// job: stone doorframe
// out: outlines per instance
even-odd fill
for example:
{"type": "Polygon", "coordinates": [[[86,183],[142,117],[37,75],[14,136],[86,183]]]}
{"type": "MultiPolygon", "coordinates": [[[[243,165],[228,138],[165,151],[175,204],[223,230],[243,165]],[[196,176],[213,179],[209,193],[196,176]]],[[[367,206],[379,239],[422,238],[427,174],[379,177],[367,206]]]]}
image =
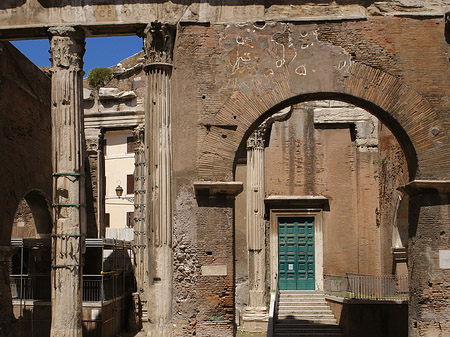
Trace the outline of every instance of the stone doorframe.
{"type": "Polygon", "coordinates": [[[315,290],[323,290],[323,224],[322,217],[323,209],[319,208],[298,208],[296,209],[271,209],[270,212],[270,269],[270,289],[276,289],[277,285],[278,265],[278,218],[283,217],[314,217],[315,245],[315,290]]]}

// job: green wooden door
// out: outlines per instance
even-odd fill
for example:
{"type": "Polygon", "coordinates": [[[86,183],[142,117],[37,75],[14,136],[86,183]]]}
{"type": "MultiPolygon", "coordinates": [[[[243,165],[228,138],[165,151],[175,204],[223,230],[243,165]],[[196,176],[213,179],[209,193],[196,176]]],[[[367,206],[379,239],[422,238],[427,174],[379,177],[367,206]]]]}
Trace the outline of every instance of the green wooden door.
{"type": "Polygon", "coordinates": [[[278,220],[278,231],[279,289],[282,290],[315,290],[315,259],[314,236],[314,217],[280,217],[278,220]]]}

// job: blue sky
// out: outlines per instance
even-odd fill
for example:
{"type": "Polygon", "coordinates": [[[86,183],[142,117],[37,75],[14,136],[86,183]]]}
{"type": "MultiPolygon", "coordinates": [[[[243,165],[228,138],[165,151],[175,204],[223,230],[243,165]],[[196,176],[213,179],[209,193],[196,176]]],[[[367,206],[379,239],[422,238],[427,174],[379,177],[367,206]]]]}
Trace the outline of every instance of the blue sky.
{"type": "MultiPolygon", "coordinates": [[[[86,39],[86,52],[84,58],[84,70],[87,76],[90,69],[97,67],[109,67],[115,65],[122,60],[142,50],[143,43],[141,38],[134,36],[119,36],[121,37],[89,38],[86,39]]],[[[37,66],[50,66],[49,42],[46,38],[42,40],[12,41],[12,43],[37,66]]]]}

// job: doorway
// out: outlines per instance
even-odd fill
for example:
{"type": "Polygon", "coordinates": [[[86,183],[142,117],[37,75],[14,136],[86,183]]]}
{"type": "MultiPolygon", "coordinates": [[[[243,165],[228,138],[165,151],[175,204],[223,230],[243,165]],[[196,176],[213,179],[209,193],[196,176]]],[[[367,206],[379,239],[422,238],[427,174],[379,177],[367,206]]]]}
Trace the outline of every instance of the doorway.
{"type": "Polygon", "coordinates": [[[315,234],[314,217],[278,217],[278,256],[279,290],[315,290],[315,234]]]}

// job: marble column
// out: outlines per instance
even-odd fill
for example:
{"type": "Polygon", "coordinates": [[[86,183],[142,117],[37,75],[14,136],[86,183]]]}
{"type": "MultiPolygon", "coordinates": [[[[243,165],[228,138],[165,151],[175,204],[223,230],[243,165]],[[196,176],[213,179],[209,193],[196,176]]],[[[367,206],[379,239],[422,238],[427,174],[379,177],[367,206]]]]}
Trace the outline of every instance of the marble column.
{"type": "Polygon", "coordinates": [[[52,246],[52,314],[51,333],[52,337],[63,336],[82,336],[81,314],[82,310],[82,252],[84,244],[84,234],[86,229],[85,202],[84,155],[85,151],[82,106],[82,89],[83,63],[82,59],[85,51],[84,32],[80,29],[72,27],[53,27],[48,30],[50,41],[50,49],[52,65],[51,109],[52,119],[52,155],[53,177],[53,210],[54,222],[52,246]]]}
{"type": "Polygon", "coordinates": [[[171,188],[172,180],[171,121],[171,80],[173,56],[173,48],[175,40],[176,26],[155,22],[148,25],[144,32],[144,49],[146,60],[145,69],[147,76],[147,93],[145,109],[146,127],[146,135],[149,163],[148,167],[149,173],[147,200],[149,201],[148,218],[150,228],[149,239],[149,276],[148,311],[149,325],[148,330],[150,336],[172,336],[171,324],[172,316],[172,276],[173,272],[171,188]]]}
{"type": "Polygon", "coordinates": [[[148,251],[147,247],[148,237],[146,217],[146,183],[147,181],[146,176],[145,139],[145,125],[140,125],[133,130],[135,142],[135,168],[134,175],[135,179],[134,224],[134,252],[136,264],[135,269],[135,274],[140,305],[141,317],[141,321],[148,321],[148,313],[146,289],[148,285],[148,251]]]}
{"type": "Polygon", "coordinates": [[[249,255],[249,303],[247,309],[249,311],[266,311],[265,290],[265,223],[264,216],[265,208],[264,204],[265,192],[265,183],[264,154],[266,127],[264,122],[250,137],[247,142],[247,179],[248,183],[247,192],[247,239],[249,255]]]}
{"type": "Polygon", "coordinates": [[[257,129],[253,132],[247,141],[247,192],[246,196],[247,214],[246,220],[247,224],[248,268],[249,301],[243,317],[244,323],[244,328],[248,331],[259,331],[266,328],[267,315],[266,286],[266,261],[265,257],[266,253],[265,240],[265,205],[264,201],[265,197],[265,148],[268,144],[268,139],[270,135],[271,125],[276,121],[283,121],[289,118],[292,112],[292,108],[288,107],[273,115],[260,124],[257,129]]]}

